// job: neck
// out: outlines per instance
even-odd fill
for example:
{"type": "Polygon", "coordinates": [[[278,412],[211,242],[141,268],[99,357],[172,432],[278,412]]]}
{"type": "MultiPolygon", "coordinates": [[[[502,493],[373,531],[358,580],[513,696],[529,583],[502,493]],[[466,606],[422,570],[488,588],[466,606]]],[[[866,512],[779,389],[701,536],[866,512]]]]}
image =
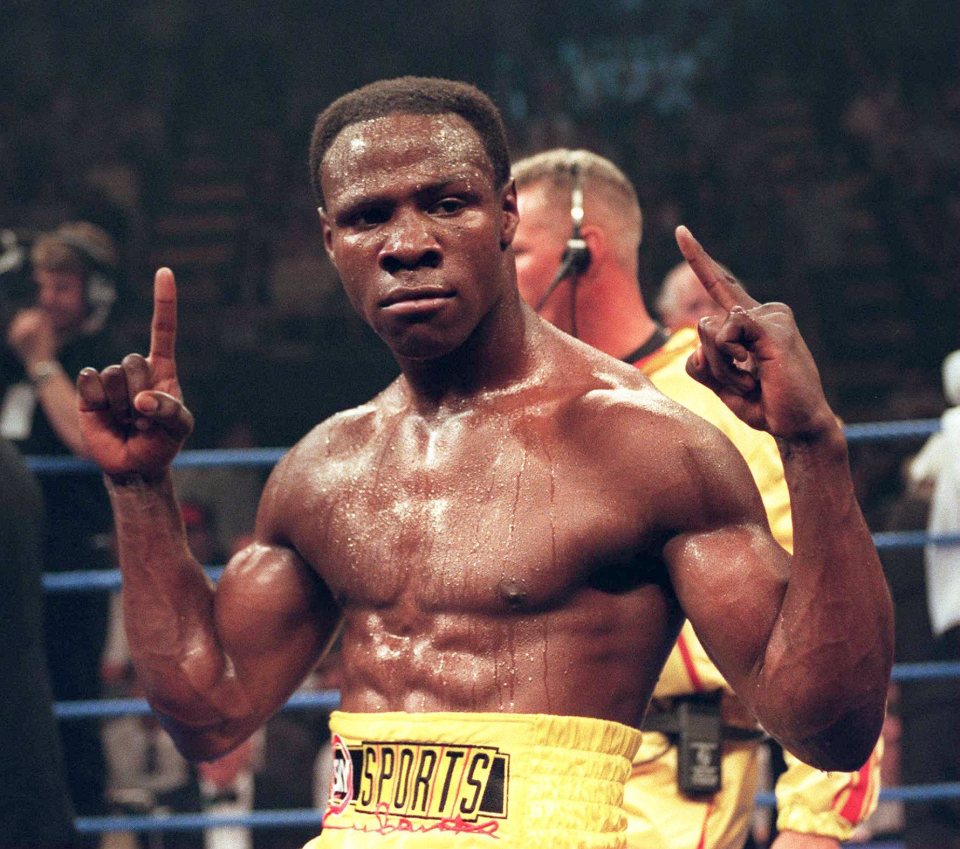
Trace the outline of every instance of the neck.
{"type": "Polygon", "coordinates": [[[577,337],[584,342],[618,359],[624,358],[644,343],[655,331],[657,326],[647,311],[634,275],[617,270],[582,280],[577,288],[577,337]]]}
{"type": "Polygon", "coordinates": [[[59,329],[54,331],[54,335],[57,354],[68,344],[72,342],[80,336],[80,332],[79,328],[68,328],[66,329],[59,329]]]}
{"type": "Polygon", "coordinates": [[[513,290],[491,310],[466,341],[455,350],[442,356],[425,360],[418,360],[396,357],[402,373],[401,383],[412,404],[424,414],[437,414],[445,410],[456,412],[484,397],[509,387],[526,377],[534,365],[539,323],[531,310],[522,304],[517,293],[513,290]]]}

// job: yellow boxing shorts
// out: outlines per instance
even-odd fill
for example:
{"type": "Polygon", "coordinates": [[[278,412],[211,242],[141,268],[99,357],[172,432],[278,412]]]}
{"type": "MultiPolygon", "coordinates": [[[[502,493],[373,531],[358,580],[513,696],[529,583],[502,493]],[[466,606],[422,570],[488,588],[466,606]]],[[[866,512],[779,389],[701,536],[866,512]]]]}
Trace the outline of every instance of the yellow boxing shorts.
{"type": "Polygon", "coordinates": [[[354,714],[335,711],[330,720],[334,761],[331,793],[320,836],[309,842],[303,849],[329,849],[333,847],[435,849],[494,847],[527,849],[626,849],[626,818],[622,807],[624,787],[640,737],[639,731],[614,722],[586,718],[545,715],[473,713],[410,713],[354,714]]]}
{"type": "Polygon", "coordinates": [[[677,787],[677,747],[659,733],[645,733],[632,773],[626,784],[624,807],[628,816],[627,849],[695,849],[700,846],[715,849],[741,849],[747,840],[757,790],[759,741],[743,742],[724,741],[722,754],[723,785],[719,793],[695,797],[684,796],[677,787]]]}

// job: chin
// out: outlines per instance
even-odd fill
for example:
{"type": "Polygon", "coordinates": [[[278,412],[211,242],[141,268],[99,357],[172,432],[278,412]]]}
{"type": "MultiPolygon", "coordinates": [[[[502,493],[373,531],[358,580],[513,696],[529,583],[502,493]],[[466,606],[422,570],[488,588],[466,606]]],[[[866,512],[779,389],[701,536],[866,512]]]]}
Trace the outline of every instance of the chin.
{"type": "Polygon", "coordinates": [[[455,350],[457,346],[421,343],[408,343],[392,346],[391,348],[395,356],[407,360],[417,362],[425,362],[441,358],[455,350]]]}
{"type": "Polygon", "coordinates": [[[445,356],[458,348],[464,342],[462,338],[452,339],[448,336],[438,337],[437,333],[417,332],[417,328],[411,326],[403,335],[381,332],[377,332],[380,337],[396,357],[414,361],[428,361],[445,356]]]}

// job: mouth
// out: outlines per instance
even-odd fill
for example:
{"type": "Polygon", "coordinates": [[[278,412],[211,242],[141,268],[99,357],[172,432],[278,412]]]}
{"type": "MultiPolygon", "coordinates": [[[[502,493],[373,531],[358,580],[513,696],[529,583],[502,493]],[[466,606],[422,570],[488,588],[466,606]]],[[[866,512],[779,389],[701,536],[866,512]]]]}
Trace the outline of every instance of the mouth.
{"type": "Polygon", "coordinates": [[[424,286],[420,287],[394,289],[379,301],[379,308],[394,315],[416,315],[436,311],[456,296],[455,292],[435,286],[424,286]]]}

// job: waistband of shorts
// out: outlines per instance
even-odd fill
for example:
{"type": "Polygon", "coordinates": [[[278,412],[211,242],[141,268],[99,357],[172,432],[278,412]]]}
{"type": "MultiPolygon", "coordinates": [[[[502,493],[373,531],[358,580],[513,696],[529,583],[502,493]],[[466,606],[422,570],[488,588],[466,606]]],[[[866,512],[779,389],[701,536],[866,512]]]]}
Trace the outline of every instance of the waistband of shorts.
{"type": "Polygon", "coordinates": [[[438,712],[410,713],[404,712],[358,713],[335,711],[330,716],[331,731],[351,740],[382,739],[420,743],[442,742],[455,745],[502,746],[513,744],[526,746],[545,747],[631,757],[639,746],[641,734],[635,729],[617,722],[587,717],[540,714],[467,712],[438,712]]]}

